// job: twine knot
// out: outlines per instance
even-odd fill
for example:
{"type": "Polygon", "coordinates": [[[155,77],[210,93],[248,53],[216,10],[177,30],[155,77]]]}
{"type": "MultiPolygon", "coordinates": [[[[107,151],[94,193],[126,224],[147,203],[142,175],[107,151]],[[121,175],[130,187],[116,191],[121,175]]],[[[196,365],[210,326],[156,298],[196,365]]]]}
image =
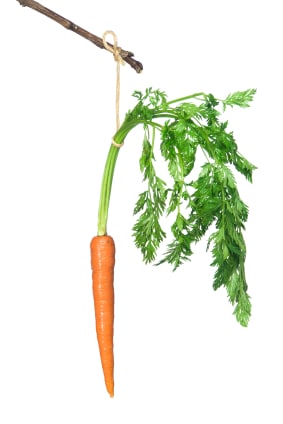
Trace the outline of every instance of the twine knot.
{"type": "Polygon", "coordinates": [[[123,65],[125,64],[125,63],[120,53],[121,53],[122,48],[118,47],[117,37],[116,34],[112,31],[110,30],[108,30],[103,33],[103,44],[105,48],[106,49],[112,53],[116,62],[118,62],[123,65]],[[108,34],[111,34],[113,38],[113,46],[106,41],[106,38],[108,34]]]}

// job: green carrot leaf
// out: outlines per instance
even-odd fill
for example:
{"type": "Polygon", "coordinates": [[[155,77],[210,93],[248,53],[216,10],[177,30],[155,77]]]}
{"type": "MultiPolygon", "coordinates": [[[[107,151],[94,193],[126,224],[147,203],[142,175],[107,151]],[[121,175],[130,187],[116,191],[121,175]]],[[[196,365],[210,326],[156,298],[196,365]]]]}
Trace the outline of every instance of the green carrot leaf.
{"type": "Polygon", "coordinates": [[[228,95],[226,99],[223,101],[223,105],[224,111],[228,105],[232,107],[235,105],[245,108],[249,107],[252,100],[253,100],[254,96],[256,93],[256,89],[247,89],[249,90],[242,91],[238,91],[234,93],[228,95]]]}

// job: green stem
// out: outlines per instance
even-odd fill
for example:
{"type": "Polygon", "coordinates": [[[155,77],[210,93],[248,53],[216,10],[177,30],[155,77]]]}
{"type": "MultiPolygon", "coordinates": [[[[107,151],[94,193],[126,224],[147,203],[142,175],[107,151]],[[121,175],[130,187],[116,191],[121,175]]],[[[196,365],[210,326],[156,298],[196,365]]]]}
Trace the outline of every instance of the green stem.
{"type": "Polygon", "coordinates": [[[153,118],[171,118],[175,119],[178,118],[178,115],[174,113],[162,112],[156,112],[158,113],[153,113],[153,118]]]}
{"type": "Polygon", "coordinates": [[[182,101],[190,99],[195,98],[198,100],[203,100],[203,96],[204,98],[206,97],[205,93],[201,92],[200,93],[196,93],[191,95],[176,99],[172,100],[168,102],[166,102],[166,106],[167,105],[175,103],[182,102],[182,101]],[[202,97],[202,99],[197,99],[200,97],[202,97]]]}
{"type": "MultiPolygon", "coordinates": [[[[107,235],[107,227],[108,215],[112,185],[115,167],[120,148],[115,146],[111,144],[106,161],[103,174],[100,193],[99,207],[98,212],[98,235],[107,235]]],[[[128,133],[136,126],[140,123],[144,123],[144,121],[140,121],[136,120],[136,121],[130,123],[124,122],[118,130],[112,139],[118,144],[122,144],[124,141],[128,133]]]]}
{"type": "Polygon", "coordinates": [[[101,186],[99,206],[98,217],[98,235],[107,235],[107,223],[109,206],[111,190],[114,172],[116,162],[119,152],[120,148],[118,148],[111,144],[107,158],[104,170],[101,186]]]}

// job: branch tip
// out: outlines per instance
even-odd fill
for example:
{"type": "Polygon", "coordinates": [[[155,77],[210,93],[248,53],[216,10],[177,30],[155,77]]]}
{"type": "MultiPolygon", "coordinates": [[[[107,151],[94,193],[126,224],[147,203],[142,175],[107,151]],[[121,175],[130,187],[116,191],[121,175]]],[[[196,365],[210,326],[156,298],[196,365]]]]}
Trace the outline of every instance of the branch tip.
{"type": "MultiPolygon", "coordinates": [[[[61,16],[37,2],[33,0],[17,0],[21,6],[30,8],[40,13],[53,20],[67,29],[72,31],[77,34],[91,42],[101,49],[105,49],[102,38],[99,37],[80,27],[74,23],[67,19],[61,16]]],[[[130,65],[137,73],[141,73],[143,69],[143,65],[138,60],[134,59],[134,55],[132,52],[125,50],[121,48],[120,54],[124,61],[130,65]]]]}

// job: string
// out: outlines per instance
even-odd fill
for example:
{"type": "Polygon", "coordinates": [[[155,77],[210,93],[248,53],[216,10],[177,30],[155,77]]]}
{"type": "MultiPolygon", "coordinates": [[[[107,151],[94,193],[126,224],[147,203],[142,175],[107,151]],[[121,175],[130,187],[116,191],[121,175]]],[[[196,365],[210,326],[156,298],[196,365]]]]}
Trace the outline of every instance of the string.
{"type": "MultiPolygon", "coordinates": [[[[119,119],[120,113],[120,64],[124,65],[125,63],[120,54],[122,49],[118,46],[117,37],[116,35],[113,31],[109,30],[105,31],[102,38],[104,47],[113,54],[114,59],[116,62],[116,130],[118,130],[120,126],[120,117],[119,119]],[[113,39],[113,47],[107,43],[106,38],[108,34],[112,35],[113,39]]],[[[120,148],[124,143],[124,142],[120,144],[116,143],[112,138],[112,144],[116,147],[120,148]]]]}

